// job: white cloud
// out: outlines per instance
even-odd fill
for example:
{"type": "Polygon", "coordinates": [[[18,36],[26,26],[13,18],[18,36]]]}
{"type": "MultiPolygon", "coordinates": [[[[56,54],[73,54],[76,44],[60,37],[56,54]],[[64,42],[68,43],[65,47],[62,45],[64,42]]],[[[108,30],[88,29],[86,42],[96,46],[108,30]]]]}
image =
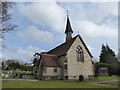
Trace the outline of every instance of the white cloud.
{"type": "Polygon", "coordinates": [[[91,2],[119,2],[119,0],[98,0],[100,1],[96,0],[91,0],[91,2]]]}
{"type": "Polygon", "coordinates": [[[2,53],[0,53],[0,60],[1,60],[3,56],[2,57],[2,53]]]}
{"type": "Polygon", "coordinates": [[[92,46],[87,45],[88,48],[91,53],[94,49],[95,48],[90,47],[92,46]]]}
{"type": "Polygon", "coordinates": [[[0,38],[0,59],[2,59],[2,55],[3,49],[3,40],[4,39],[0,38]]]}
{"type": "Polygon", "coordinates": [[[78,27],[75,27],[76,32],[79,31],[82,35],[88,39],[95,39],[98,40],[96,39],[107,38],[117,38],[117,32],[118,34],[117,28],[113,28],[104,24],[104,23],[100,25],[98,25],[92,22],[85,20],[81,21],[75,21],[76,24],[74,24],[78,27]]]}
{"type": "Polygon", "coordinates": [[[87,45],[87,46],[91,53],[92,51],[92,53],[96,52],[96,47],[94,47],[87,45]]]}
{"type": "Polygon", "coordinates": [[[83,20],[83,18],[90,21],[94,21],[95,23],[99,23],[103,21],[104,21],[105,18],[110,16],[111,15],[115,17],[119,16],[118,15],[118,3],[116,2],[92,2],[90,3],[82,4],[82,7],[79,9],[81,9],[80,13],[79,13],[82,18],[83,20]]]}
{"type": "MultiPolygon", "coordinates": [[[[61,2],[119,2],[119,0],[58,0],[55,1],[61,2]]],[[[53,2],[56,0],[33,0],[29,0],[29,2],[53,2]]],[[[15,2],[28,2],[28,0],[10,0],[8,1],[15,2]]],[[[4,2],[6,0],[1,0],[4,2]]]]}
{"type": "Polygon", "coordinates": [[[40,42],[46,43],[49,44],[53,42],[53,37],[52,33],[47,31],[41,30],[39,30],[36,26],[32,25],[30,26],[29,26],[24,30],[20,32],[18,32],[18,36],[19,36],[24,39],[29,41],[40,42]]]}
{"type": "Polygon", "coordinates": [[[108,3],[103,3],[99,4],[99,6],[103,12],[102,14],[109,14],[110,13],[114,15],[114,16],[118,16],[118,3],[116,2],[110,2],[108,3]]]}
{"type": "Polygon", "coordinates": [[[32,58],[34,53],[38,52],[39,53],[42,51],[37,47],[29,46],[26,48],[18,48],[16,51],[16,53],[21,55],[22,56],[29,58],[32,58]]]}
{"type": "Polygon", "coordinates": [[[30,62],[33,57],[33,56],[36,52],[39,53],[42,51],[45,51],[40,49],[41,48],[31,46],[30,44],[29,46],[22,48],[24,47],[20,47],[14,48],[16,47],[10,47],[6,49],[5,50],[3,56],[4,59],[15,59],[24,61],[29,62],[30,62]]]}
{"type": "Polygon", "coordinates": [[[18,8],[19,12],[30,20],[34,23],[41,25],[41,24],[52,28],[52,30],[59,32],[63,30],[64,30],[65,22],[65,18],[64,20],[65,16],[65,12],[63,8],[61,8],[55,1],[53,2],[48,2],[44,3],[46,2],[37,3],[33,3],[25,5],[22,5],[24,4],[18,6],[18,8]]]}
{"type": "Polygon", "coordinates": [[[0,51],[2,51],[2,50],[3,46],[2,48],[3,44],[3,40],[4,39],[0,38],[0,51]]]}

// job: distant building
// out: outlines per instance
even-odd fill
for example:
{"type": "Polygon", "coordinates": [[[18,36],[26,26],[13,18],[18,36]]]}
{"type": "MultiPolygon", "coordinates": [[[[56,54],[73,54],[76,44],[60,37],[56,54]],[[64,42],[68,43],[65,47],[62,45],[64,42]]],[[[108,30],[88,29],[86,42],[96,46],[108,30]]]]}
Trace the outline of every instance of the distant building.
{"type": "Polygon", "coordinates": [[[37,53],[36,52],[34,61],[35,59],[37,62],[35,67],[34,65],[33,74],[40,79],[45,78],[53,78],[70,79],[78,79],[79,77],[79,75],[83,75],[86,79],[88,76],[89,75],[94,75],[94,67],[92,59],[93,57],[87,47],[85,43],[79,34],[74,37],[72,37],[73,30],[72,30],[69,18],[67,15],[67,23],[65,32],[66,36],[66,41],[60,45],[51,50],[47,52],[41,53],[37,53]]]}

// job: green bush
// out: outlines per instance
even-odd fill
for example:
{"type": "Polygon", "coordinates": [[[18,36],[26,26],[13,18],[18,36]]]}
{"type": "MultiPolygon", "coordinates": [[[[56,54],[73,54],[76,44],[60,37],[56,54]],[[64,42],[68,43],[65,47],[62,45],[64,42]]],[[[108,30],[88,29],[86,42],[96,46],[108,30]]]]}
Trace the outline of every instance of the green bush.
{"type": "Polygon", "coordinates": [[[97,62],[94,64],[95,68],[95,73],[98,74],[98,69],[101,68],[105,68],[103,67],[108,68],[109,74],[112,75],[117,75],[118,73],[118,67],[112,64],[108,64],[99,62],[97,62]]]}
{"type": "Polygon", "coordinates": [[[32,71],[32,66],[21,65],[20,68],[22,70],[28,71],[32,71]]]}

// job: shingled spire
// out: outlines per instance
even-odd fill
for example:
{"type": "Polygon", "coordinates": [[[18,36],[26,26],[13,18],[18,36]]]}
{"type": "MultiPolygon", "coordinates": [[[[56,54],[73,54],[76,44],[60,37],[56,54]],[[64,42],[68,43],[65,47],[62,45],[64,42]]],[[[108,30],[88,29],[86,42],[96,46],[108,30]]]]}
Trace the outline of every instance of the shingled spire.
{"type": "Polygon", "coordinates": [[[69,21],[68,10],[67,13],[67,21],[65,33],[66,35],[66,42],[67,42],[72,39],[72,35],[73,31],[71,27],[70,20],[69,21]]]}

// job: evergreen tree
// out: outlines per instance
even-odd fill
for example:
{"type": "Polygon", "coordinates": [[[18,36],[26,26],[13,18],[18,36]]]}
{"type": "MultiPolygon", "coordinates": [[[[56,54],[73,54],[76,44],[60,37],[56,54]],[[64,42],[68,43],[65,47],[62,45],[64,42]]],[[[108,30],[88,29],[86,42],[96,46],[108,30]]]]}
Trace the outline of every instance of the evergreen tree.
{"type": "Polygon", "coordinates": [[[100,62],[106,63],[105,62],[105,58],[106,48],[102,43],[102,48],[100,58],[100,62]]]}
{"type": "Polygon", "coordinates": [[[112,65],[111,69],[110,67],[109,70],[109,71],[111,75],[118,74],[118,61],[116,56],[113,50],[111,49],[110,48],[106,43],[106,45],[105,47],[102,43],[102,48],[100,56],[100,62],[103,63],[112,65]]]}
{"type": "Polygon", "coordinates": [[[106,45],[105,47],[102,43],[102,48],[100,56],[100,62],[110,64],[117,64],[117,59],[115,54],[113,50],[111,49],[110,48],[106,43],[106,45]]]}

